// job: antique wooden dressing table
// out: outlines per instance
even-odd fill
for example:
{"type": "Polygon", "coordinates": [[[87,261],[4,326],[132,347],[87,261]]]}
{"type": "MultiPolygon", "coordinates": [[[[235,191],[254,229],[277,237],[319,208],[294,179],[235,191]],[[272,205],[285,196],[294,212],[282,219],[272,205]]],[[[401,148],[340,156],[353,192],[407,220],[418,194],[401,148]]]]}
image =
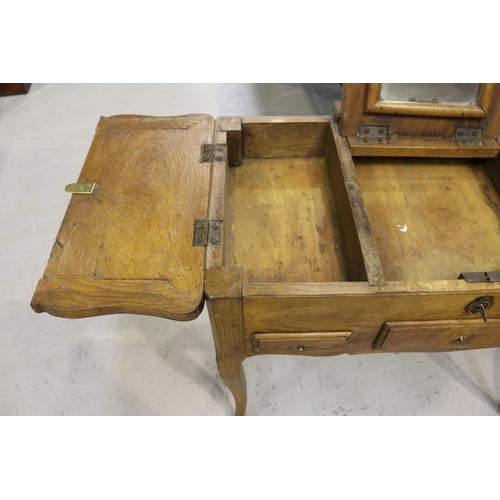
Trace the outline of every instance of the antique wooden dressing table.
{"type": "Polygon", "coordinates": [[[440,85],[344,84],[342,103],[337,103],[334,117],[218,118],[198,114],[174,117],[118,116],[101,119],[78,182],[66,188],[73,193],[44,274],[37,287],[31,304],[34,310],[70,319],[117,313],[142,314],[187,321],[198,317],[206,300],[211,322],[220,375],[235,397],[237,415],[245,413],[246,393],[242,362],[246,357],[265,354],[320,355],[449,350],[500,347],[500,163],[498,159],[500,128],[500,86],[496,84],[449,84],[442,96],[440,85]]]}

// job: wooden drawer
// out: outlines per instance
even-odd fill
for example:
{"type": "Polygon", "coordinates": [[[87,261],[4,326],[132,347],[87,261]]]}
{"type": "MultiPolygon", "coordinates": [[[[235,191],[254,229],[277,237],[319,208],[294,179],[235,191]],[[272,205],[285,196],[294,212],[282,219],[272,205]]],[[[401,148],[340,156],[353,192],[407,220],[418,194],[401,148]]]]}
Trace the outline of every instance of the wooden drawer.
{"type": "Polygon", "coordinates": [[[456,350],[500,347],[500,320],[489,320],[485,323],[481,320],[451,320],[449,321],[425,321],[403,322],[389,322],[385,323],[373,345],[374,350],[390,352],[451,351],[456,350]]]}
{"type": "Polygon", "coordinates": [[[280,354],[297,355],[324,356],[340,354],[345,350],[351,332],[342,332],[295,333],[262,333],[253,335],[253,352],[261,354],[280,354]]]}

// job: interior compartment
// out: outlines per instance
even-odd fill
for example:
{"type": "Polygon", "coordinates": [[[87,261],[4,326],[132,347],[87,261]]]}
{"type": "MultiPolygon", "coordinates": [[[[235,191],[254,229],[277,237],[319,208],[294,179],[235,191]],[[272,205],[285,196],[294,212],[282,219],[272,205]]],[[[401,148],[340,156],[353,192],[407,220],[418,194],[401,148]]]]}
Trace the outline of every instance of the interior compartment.
{"type": "Polygon", "coordinates": [[[499,166],[497,160],[390,158],[364,158],[356,157],[354,161],[356,172],[373,233],[376,241],[386,281],[456,280],[462,272],[484,272],[500,270],[500,227],[499,166]]]}
{"type": "MultiPolygon", "coordinates": [[[[337,210],[343,194],[347,200],[346,189],[332,133],[331,121],[327,118],[308,121],[298,118],[298,122],[274,122],[264,119],[249,123],[242,122],[241,137],[241,161],[238,167],[227,168],[224,222],[224,265],[242,267],[244,283],[366,281],[366,272],[359,242],[353,245],[352,240],[357,233],[352,214],[337,210]]],[[[229,151],[233,147],[228,141],[229,151]]]]}
{"type": "Polygon", "coordinates": [[[325,157],[297,158],[244,159],[241,167],[230,169],[227,180],[228,186],[226,212],[226,265],[242,267],[244,281],[256,283],[273,282],[329,282],[346,281],[346,266],[329,181],[325,157]]]}

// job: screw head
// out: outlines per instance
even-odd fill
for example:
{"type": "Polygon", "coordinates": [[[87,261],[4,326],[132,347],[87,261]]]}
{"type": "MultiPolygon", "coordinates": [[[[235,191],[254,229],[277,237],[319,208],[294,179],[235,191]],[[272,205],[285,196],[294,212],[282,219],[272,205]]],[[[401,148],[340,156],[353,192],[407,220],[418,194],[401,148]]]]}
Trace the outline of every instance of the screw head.
{"type": "Polygon", "coordinates": [[[305,347],[304,345],[298,345],[296,348],[297,351],[302,352],[304,351],[305,347]]]}
{"type": "Polygon", "coordinates": [[[198,229],[202,229],[204,227],[204,223],[202,222],[198,222],[196,225],[196,226],[198,229]]]}
{"type": "Polygon", "coordinates": [[[221,156],[216,156],[215,159],[217,161],[222,161],[223,159],[223,157],[221,156]]]}
{"type": "Polygon", "coordinates": [[[459,131],[457,135],[461,137],[462,135],[463,137],[464,133],[463,131],[459,131]]]}
{"type": "Polygon", "coordinates": [[[219,240],[219,238],[215,236],[211,238],[211,242],[213,243],[217,243],[219,240]]]}
{"type": "Polygon", "coordinates": [[[371,131],[370,130],[369,128],[365,128],[364,131],[365,134],[367,134],[371,131]]]}
{"type": "Polygon", "coordinates": [[[216,222],[213,222],[212,224],[212,228],[214,229],[218,229],[220,227],[220,223],[216,222]]]}
{"type": "Polygon", "coordinates": [[[385,132],[385,129],[383,128],[379,128],[378,131],[381,135],[382,134],[385,132]]]}
{"type": "Polygon", "coordinates": [[[478,135],[478,131],[473,131],[472,135],[475,137],[479,136],[478,135]]]}
{"type": "Polygon", "coordinates": [[[365,137],[364,139],[363,137],[363,142],[366,143],[370,142],[369,141],[369,139],[365,137]]]}

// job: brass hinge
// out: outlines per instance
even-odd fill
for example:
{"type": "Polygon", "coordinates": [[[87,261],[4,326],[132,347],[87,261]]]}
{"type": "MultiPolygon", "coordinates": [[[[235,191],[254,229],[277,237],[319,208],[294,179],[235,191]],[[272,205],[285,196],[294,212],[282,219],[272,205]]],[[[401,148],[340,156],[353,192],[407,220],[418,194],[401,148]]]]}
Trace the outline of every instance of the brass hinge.
{"type": "Polygon", "coordinates": [[[483,145],[483,142],[481,138],[482,134],[482,128],[457,128],[457,131],[455,135],[455,139],[458,145],[483,145]]]}
{"type": "Polygon", "coordinates": [[[195,220],[194,227],[193,246],[210,246],[217,245],[221,244],[221,236],[222,220],[208,220],[195,220]]]}
{"type": "Polygon", "coordinates": [[[217,161],[224,162],[226,157],[226,144],[203,144],[201,150],[201,163],[208,163],[206,162],[212,163],[213,161],[217,161]]]}
{"type": "Polygon", "coordinates": [[[89,183],[74,183],[70,184],[65,187],[65,191],[74,194],[96,194],[100,191],[101,183],[91,182],[89,183]]]}
{"type": "Polygon", "coordinates": [[[389,127],[385,126],[361,125],[360,130],[358,136],[361,141],[365,143],[387,144],[388,128],[389,127]]]}

